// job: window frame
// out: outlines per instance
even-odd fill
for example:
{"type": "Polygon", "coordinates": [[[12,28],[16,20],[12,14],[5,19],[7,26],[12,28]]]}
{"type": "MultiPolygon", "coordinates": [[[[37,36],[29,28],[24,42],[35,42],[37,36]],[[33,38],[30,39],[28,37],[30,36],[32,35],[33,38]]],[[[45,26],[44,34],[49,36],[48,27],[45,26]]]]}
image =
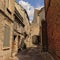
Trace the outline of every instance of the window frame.
{"type": "MultiPolygon", "coordinates": [[[[4,29],[4,35],[3,46],[3,50],[9,50],[10,48],[10,28],[7,24],[5,24],[4,29]],[[5,35],[6,31],[6,27],[8,27],[9,31],[9,38],[6,39],[9,39],[8,42],[9,40],[9,46],[4,46],[5,35]]],[[[7,34],[7,36],[8,36],[8,35],[7,34]]],[[[7,41],[8,40],[6,40],[6,41],[7,41]]]]}

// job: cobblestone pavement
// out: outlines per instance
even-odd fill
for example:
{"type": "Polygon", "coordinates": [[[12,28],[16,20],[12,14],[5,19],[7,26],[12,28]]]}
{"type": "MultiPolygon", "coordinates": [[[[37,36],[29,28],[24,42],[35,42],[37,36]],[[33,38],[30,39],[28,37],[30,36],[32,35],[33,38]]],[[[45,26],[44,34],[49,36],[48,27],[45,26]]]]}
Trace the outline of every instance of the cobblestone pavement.
{"type": "Polygon", "coordinates": [[[40,49],[34,48],[33,49],[29,49],[25,50],[19,52],[18,55],[17,55],[19,60],[54,60],[51,55],[47,52],[41,52],[40,49]]]}

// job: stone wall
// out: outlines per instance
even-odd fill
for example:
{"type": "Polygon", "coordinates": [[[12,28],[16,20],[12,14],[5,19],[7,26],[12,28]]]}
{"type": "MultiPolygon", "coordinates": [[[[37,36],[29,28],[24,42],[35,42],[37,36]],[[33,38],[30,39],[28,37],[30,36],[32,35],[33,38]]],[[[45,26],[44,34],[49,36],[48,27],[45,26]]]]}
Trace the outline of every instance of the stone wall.
{"type": "Polygon", "coordinates": [[[14,18],[13,16],[14,12],[15,0],[9,1],[11,0],[6,1],[8,0],[0,0],[0,10],[2,10],[11,20],[12,18],[12,22],[14,18]]]}
{"type": "MultiPolygon", "coordinates": [[[[11,57],[12,51],[12,47],[13,33],[13,27],[14,15],[13,17],[14,11],[14,6],[15,0],[9,1],[11,0],[6,1],[8,0],[0,0],[0,60],[4,60],[9,57],[11,57]],[[7,37],[9,41],[9,46],[7,47],[8,46],[4,46],[4,39],[5,41],[4,35],[5,37],[5,33],[6,29],[5,31],[6,25],[9,27],[10,31],[10,33],[8,32],[9,34],[9,38],[7,37]],[[8,5],[9,2],[10,3],[12,4],[10,5],[8,5]],[[12,10],[13,11],[10,10],[11,8],[12,10]],[[11,7],[10,9],[8,8],[11,7]],[[13,3],[11,3],[11,2],[12,2],[13,3]]],[[[8,43],[8,42],[7,41],[7,43],[8,43]]]]}
{"type": "Polygon", "coordinates": [[[27,36],[24,40],[25,40],[26,46],[29,47],[29,43],[30,37],[29,38],[30,30],[30,25],[29,20],[27,16],[27,12],[25,10],[20,4],[16,3],[15,2],[15,6],[19,13],[23,19],[23,22],[21,22],[25,25],[23,29],[19,28],[21,29],[21,33],[22,33],[26,32],[27,36]]]}
{"type": "Polygon", "coordinates": [[[53,56],[54,54],[55,60],[60,60],[60,8],[59,10],[60,6],[60,2],[59,4],[60,1],[54,0],[48,0],[50,1],[46,0],[45,1],[46,15],[47,26],[48,40],[48,49],[52,54],[53,56]]]}
{"type": "Polygon", "coordinates": [[[12,36],[13,34],[12,35],[13,29],[13,23],[10,23],[12,22],[8,19],[10,18],[8,18],[1,13],[3,12],[0,12],[0,59],[5,59],[7,57],[11,56],[11,50],[12,40],[12,36]],[[10,28],[10,45],[7,49],[7,47],[3,47],[4,36],[5,30],[5,24],[9,26],[10,28]]]}

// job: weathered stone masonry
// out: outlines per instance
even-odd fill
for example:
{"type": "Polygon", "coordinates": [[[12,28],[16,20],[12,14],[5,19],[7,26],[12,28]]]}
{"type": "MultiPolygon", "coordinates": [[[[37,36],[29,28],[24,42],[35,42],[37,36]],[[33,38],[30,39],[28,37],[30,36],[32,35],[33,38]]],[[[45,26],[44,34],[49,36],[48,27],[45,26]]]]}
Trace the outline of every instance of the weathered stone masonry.
{"type": "Polygon", "coordinates": [[[60,1],[56,0],[45,0],[45,4],[46,14],[47,28],[48,38],[48,51],[54,56],[55,60],[60,60],[60,1]]]}

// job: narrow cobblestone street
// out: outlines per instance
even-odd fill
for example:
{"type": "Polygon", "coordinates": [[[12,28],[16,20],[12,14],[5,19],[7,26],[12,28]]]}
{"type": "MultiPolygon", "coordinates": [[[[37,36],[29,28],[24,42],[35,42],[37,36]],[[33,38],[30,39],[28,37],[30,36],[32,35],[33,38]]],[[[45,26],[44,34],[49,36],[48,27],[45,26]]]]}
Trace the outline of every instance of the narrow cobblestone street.
{"type": "Polygon", "coordinates": [[[47,52],[41,52],[41,50],[37,48],[29,48],[31,49],[27,49],[19,52],[18,55],[17,55],[19,60],[54,60],[52,56],[47,52]]]}

